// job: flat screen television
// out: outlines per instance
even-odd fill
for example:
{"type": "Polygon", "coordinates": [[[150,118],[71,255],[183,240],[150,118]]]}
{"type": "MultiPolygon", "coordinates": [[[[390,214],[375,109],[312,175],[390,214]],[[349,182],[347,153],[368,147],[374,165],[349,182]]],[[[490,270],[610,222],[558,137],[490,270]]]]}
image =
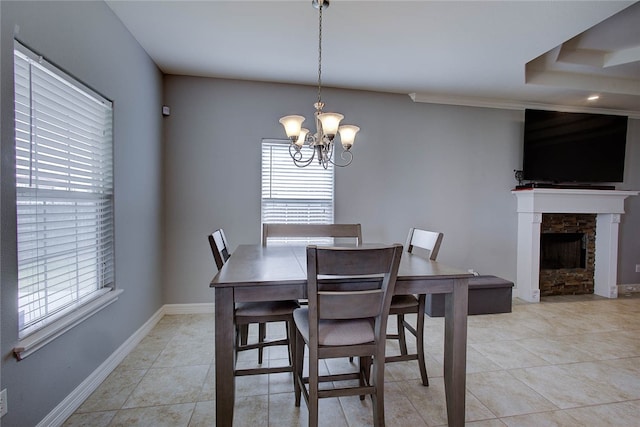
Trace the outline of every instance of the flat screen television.
{"type": "Polygon", "coordinates": [[[595,183],[614,183],[623,181],[627,127],[627,117],[612,115],[562,112],[525,109],[524,132],[523,179],[543,183],[580,183],[584,184],[595,183]]]}

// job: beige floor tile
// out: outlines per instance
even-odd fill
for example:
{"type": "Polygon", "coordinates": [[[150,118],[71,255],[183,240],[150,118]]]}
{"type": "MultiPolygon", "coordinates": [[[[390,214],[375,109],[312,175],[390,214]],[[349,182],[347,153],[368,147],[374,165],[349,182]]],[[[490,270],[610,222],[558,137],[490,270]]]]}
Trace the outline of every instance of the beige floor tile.
{"type": "MultiPolygon", "coordinates": [[[[284,359],[288,360],[289,356],[289,350],[287,346],[281,346],[273,346],[269,348],[268,358],[269,360],[284,359]]],[[[284,336],[280,337],[269,338],[272,340],[280,339],[286,337],[284,336]]]]}
{"type": "Polygon", "coordinates": [[[153,328],[147,336],[153,338],[163,340],[169,340],[178,333],[181,322],[181,316],[177,315],[165,315],[153,328]]]}
{"type": "MultiPolygon", "coordinates": [[[[610,386],[612,389],[611,396],[614,401],[619,400],[631,400],[640,399],[640,382],[639,380],[640,368],[636,365],[640,363],[640,358],[609,360],[590,364],[578,365],[578,368],[584,367],[584,375],[595,381],[607,385],[603,388],[603,392],[608,392],[610,386]],[[622,395],[624,399],[616,399],[617,395],[622,395]]],[[[578,369],[578,374],[582,374],[582,370],[578,369]]]]}
{"type": "Polygon", "coordinates": [[[527,367],[548,365],[549,363],[534,353],[529,351],[517,341],[499,341],[495,342],[476,343],[468,345],[490,360],[503,369],[510,369],[527,367]]]}
{"type": "Polygon", "coordinates": [[[483,420],[479,421],[467,422],[465,424],[466,427],[505,427],[506,425],[501,420],[495,419],[492,419],[488,420],[483,420]]]}
{"type": "Polygon", "coordinates": [[[385,418],[387,425],[410,426],[419,427],[428,426],[418,411],[404,393],[400,383],[389,383],[387,386],[385,383],[385,418]]]}
{"type": "Polygon", "coordinates": [[[184,403],[186,404],[166,405],[135,408],[120,410],[113,419],[109,427],[187,427],[196,403],[184,403]]]}
{"type": "MultiPolygon", "coordinates": [[[[319,427],[351,427],[348,423],[339,401],[337,397],[320,399],[318,403],[318,423],[319,427]]],[[[303,422],[300,426],[307,426],[308,424],[309,414],[307,406],[303,397],[300,403],[300,417],[303,422]]],[[[295,404],[295,398],[290,401],[295,404]]]]}
{"type": "Polygon", "coordinates": [[[120,409],[138,385],[147,371],[145,370],[114,370],[105,380],[85,401],[76,412],[81,413],[112,410],[120,409]]]}
{"type": "Polygon", "coordinates": [[[241,397],[236,397],[233,426],[241,427],[268,427],[268,418],[269,396],[265,394],[266,395],[261,395],[241,397]]]}
{"type": "MultiPolygon", "coordinates": [[[[239,376],[235,377],[235,389],[236,397],[241,397],[261,395],[267,395],[269,392],[269,376],[265,374],[261,375],[253,375],[239,376]]],[[[237,363],[238,368],[244,368],[243,364],[237,363]]]]}
{"type": "MultiPolygon", "coordinates": [[[[269,395],[269,411],[268,418],[270,427],[307,427],[308,411],[303,400],[300,407],[295,407],[295,397],[293,392],[288,393],[278,393],[269,395]]],[[[342,416],[342,425],[346,425],[342,416]]]]}
{"type": "Polygon", "coordinates": [[[591,361],[595,360],[591,354],[566,343],[563,338],[558,337],[548,338],[543,338],[519,340],[517,343],[533,354],[550,364],[561,364],[579,362],[591,361]]]}
{"type": "Polygon", "coordinates": [[[199,401],[214,401],[216,394],[215,387],[216,389],[215,378],[215,366],[211,365],[208,370],[201,392],[198,398],[199,401]]]}
{"type": "MultiPolygon", "coordinates": [[[[252,365],[253,366],[258,366],[258,352],[257,348],[252,350],[246,350],[238,352],[236,358],[237,363],[242,363],[248,366],[252,365]]],[[[271,349],[266,347],[263,351],[263,362],[269,359],[269,353],[271,349]]],[[[256,342],[250,339],[248,343],[256,342]]]]}
{"type": "Polygon", "coordinates": [[[197,402],[190,421],[187,427],[210,427],[215,425],[216,418],[215,405],[215,401],[211,400],[212,401],[201,401],[197,402]]]}
{"type": "Polygon", "coordinates": [[[558,409],[555,405],[506,371],[498,371],[494,372],[471,374],[467,376],[467,389],[485,406],[494,414],[498,417],[504,417],[558,409]]]}
{"type": "Polygon", "coordinates": [[[64,422],[63,427],[85,427],[89,426],[94,427],[107,427],[117,412],[113,411],[82,413],[75,413],[64,422]]]}
{"type": "Polygon", "coordinates": [[[616,348],[611,346],[610,343],[606,343],[606,338],[609,333],[588,333],[569,335],[562,337],[563,342],[581,351],[589,354],[596,360],[618,359],[616,348]]]}
{"type": "Polygon", "coordinates": [[[123,408],[131,408],[144,406],[163,405],[192,402],[196,402],[202,390],[205,378],[209,369],[208,365],[167,368],[150,369],[139,383],[125,403],[123,408]]]}
{"type": "Polygon", "coordinates": [[[268,386],[269,394],[289,393],[294,391],[293,373],[286,372],[284,373],[269,374],[268,379],[269,384],[268,386]]]}
{"type": "MultiPolygon", "coordinates": [[[[626,383],[624,379],[618,379],[619,385],[613,382],[616,371],[610,368],[602,362],[587,362],[581,363],[532,368],[511,371],[511,374],[553,403],[559,408],[565,409],[588,405],[616,402],[628,399],[630,393],[622,387],[626,383]]],[[[637,378],[629,378],[632,382],[637,382],[637,378]]]]}
{"type": "Polygon", "coordinates": [[[135,349],[130,352],[119,365],[118,369],[128,370],[135,369],[146,369],[151,368],[153,363],[171,340],[171,338],[165,337],[157,337],[147,336],[137,345],[135,349]]]}
{"type": "Polygon", "coordinates": [[[502,418],[502,422],[509,427],[576,427],[590,425],[596,425],[594,424],[583,424],[564,411],[553,411],[551,412],[545,412],[502,418]]]}
{"type": "Polygon", "coordinates": [[[601,427],[626,427],[639,425],[640,421],[640,400],[632,401],[572,409],[564,411],[579,422],[575,425],[585,426],[589,425],[601,427]]]}
{"type": "MultiPolygon", "coordinates": [[[[467,350],[467,372],[468,374],[472,373],[496,371],[501,369],[501,367],[486,356],[480,352],[475,349],[473,345],[468,345],[467,350]]],[[[443,365],[441,361],[440,365],[441,367],[441,377],[443,372],[442,369],[443,365]]]]}
{"type": "MultiPolygon", "coordinates": [[[[385,381],[403,381],[408,380],[421,379],[419,366],[417,360],[410,361],[404,361],[385,364],[385,381]]],[[[443,377],[443,364],[435,360],[429,355],[425,353],[425,359],[428,378],[443,377]]]]}
{"type": "Polygon", "coordinates": [[[213,362],[214,354],[214,346],[212,341],[193,338],[186,339],[181,336],[176,336],[165,347],[155,360],[152,366],[154,368],[160,368],[199,365],[208,365],[213,362]]]}
{"type": "MultiPolygon", "coordinates": [[[[447,424],[447,418],[445,392],[443,378],[434,378],[430,383],[429,387],[424,387],[419,380],[399,382],[398,385],[404,394],[426,423],[430,426],[438,426],[447,424]]],[[[495,418],[495,415],[477,399],[467,391],[466,395],[465,416],[466,422],[495,418]]]]}

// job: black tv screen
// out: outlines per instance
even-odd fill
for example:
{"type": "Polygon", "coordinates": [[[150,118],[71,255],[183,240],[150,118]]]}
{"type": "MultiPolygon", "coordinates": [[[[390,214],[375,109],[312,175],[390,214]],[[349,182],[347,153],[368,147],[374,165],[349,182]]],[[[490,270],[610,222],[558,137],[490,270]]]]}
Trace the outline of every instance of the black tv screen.
{"type": "Polygon", "coordinates": [[[584,183],[623,182],[627,124],[627,117],[623,116],[596,114],[560,112],[528,109],[525,111],[524,134],[523,179],[531,181],[557,183],[584,183]]]}

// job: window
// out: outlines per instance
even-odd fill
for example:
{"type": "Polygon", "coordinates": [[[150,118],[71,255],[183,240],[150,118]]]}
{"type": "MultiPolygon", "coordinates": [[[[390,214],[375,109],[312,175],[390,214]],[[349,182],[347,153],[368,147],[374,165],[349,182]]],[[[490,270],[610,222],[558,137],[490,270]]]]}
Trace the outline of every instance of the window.
{"type": "Polygon", "coordinates": [[[112,146],[112,103],[16,42],[14,52],[15,98],[16,188],[18,257],[18,289],[19,335],[21,339],[65,315],[84,307],[89,302],[113,289],[114,285],[112,146]]]}
{"type": "Polygon", "coordinates": [[[319,164],[315,162],[311,165],[301,168],[295,166],[289,154],[289,141],[275,140],[262,140],[262,195],[261,199],[262,223],[334,223],[334,166],[330,164],[326,170],[319,164]]]}

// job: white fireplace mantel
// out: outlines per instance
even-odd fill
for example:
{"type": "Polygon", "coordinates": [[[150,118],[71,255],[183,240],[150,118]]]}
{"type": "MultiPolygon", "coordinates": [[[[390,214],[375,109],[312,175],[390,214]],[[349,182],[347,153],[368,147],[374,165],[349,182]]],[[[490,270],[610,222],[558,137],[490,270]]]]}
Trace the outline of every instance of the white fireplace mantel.
{"type": "Polygon", "coordinates": [[[540,302],[539,277],[540,249],[540,232],[543,213],[575,213],[596,214],[596,238],[594,284],[594,294],[610,298],[617,298],[617,276],[618,234],[620,215],[624,213],[624,199],[630,196],[638,195],[639,191],[572,189],[535,188],[511,191],[517,198],[518,227],[516,294],[525,301],[540,302]]]}

